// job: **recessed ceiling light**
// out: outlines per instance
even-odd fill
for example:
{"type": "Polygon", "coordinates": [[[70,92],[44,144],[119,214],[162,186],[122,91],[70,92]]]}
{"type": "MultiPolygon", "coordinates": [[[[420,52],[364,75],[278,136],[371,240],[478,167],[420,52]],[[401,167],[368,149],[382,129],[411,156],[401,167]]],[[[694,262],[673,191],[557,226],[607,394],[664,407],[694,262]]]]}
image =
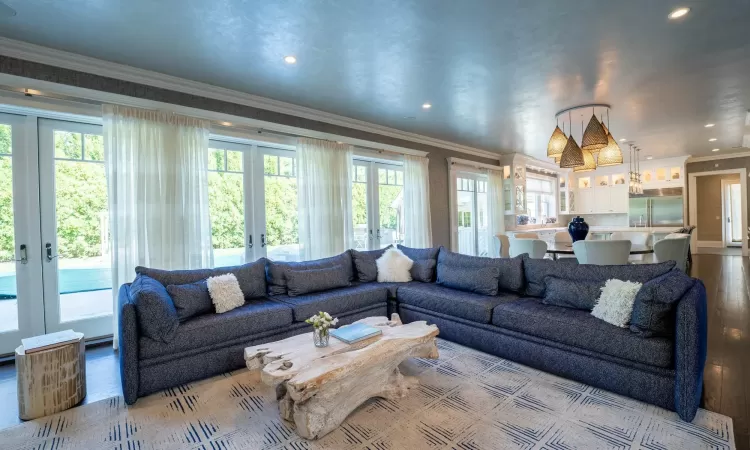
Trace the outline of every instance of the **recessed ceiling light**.
{"type": "Polygon", "coordinates": [[[712,142],[717,141],[717,138],[711,138],[710,137],[709,142],[712,142]]]}
{"type": "Polygon", "coordinates": [[[653,158],[653,156],[647,156],[646,159],[648,160],[652,160],[653,158]]]}
{"type": "Polygon", "coordinates": [[[721,150],[718,148],[714,148],[716,149],[712,149],[712,152],[717,152],[721,150]]]}
{"type": "Polygon", "coordinates": [[[704,126],[706,128],[710,128],[715,126],[715,124],[711,123],[709,123],[704,126]]]}
{"type": "Polygon", "coordinates": [[[220,121],[221,125],[229,127],[230,126],[232,126],[232,124],[233,123],[229,122],[223,121],[225,122],[221,122],[220,121]]]}
{"type": "Polygon", "coordinates": [[[284,60],[287,64],[295,64],[297,61],[296,57],[291,55],[285,57],[284,60]]]}
{"type": "Polygon", "coordinates": [[[622,142],[624,142],[628,139],[624,138],[621,138],[620,141],[622,142]]]}
{"type": "Polygon", "coordinates": [[[672,11],[668,16],[668,18],[672,20],[680,18],[686,15],[690,12],[690,8],[686,7],[681,7],[683,8],[678,8],[672,11]]]}
{"type": "Polygon", "coordinates": [[[424,103],[422,106],[423,109],[429,109],[433,106],[429,103],[424,103]]]}

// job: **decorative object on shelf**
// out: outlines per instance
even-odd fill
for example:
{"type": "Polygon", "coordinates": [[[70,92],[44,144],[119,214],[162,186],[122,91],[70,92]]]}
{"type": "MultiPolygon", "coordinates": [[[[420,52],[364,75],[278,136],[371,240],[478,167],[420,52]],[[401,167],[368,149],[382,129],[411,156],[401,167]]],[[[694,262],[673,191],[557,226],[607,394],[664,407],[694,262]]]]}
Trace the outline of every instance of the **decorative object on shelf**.
{"type": "Polygon", "coordinates": [[[568,225],[568,231],[570,235],[573,242],[585,239],[589,231],[589,226],[581,216],[575,216],[568,225]]]}
{"type": "Polygon", "coordinates": [[[547,217],[545,223],[548,224],[553,224],[557,223],[557,217],[547,217]]]}
{"type": "Polygon", "coordinates": [[[573,107],[560,111],[556,115],[556,119],[567,112],[570,126],[570,135],[566,137],[564,129],[560,130],[559,123],[554,130],[548,144],[547,153],[548,157],[553,158],[560,168],[570,168],[577,172],[583,172],[595,170],[599,166],[611,166],[624,163],[621,149],[612,135],[609,128],[609,111],[612,107],[607,104],[587,104],[573,107]],[[588,108],[592,108],[592,115],[584,131],[583,115],[581,115],[581,145],[579,146],[573,135],[572,112],[588,108]],[[596,117],[596,108],[607,109],[607,125],[596,117]],[[563,139],[566,139],[564,147],[560,150],[563,139]]]}
{"type": "Polygon", "coordinates": [[[329,333],[329,329],[335,326],[338,322],[338,318],[333,318],[326,312],[320,312],[317,314],[304,321],[309,324],[312,324],[314,328],[313,335],[314,345],[317,347],[328,347],[330,334],[329,333]]]}
{"type": "Polygon", "coordinates": [[[517,225],[527,225],[529,222],[529,216],[525,215],[518,215],[516,221],[517,219],[517,225]]]}
{"type": "Polygon", "coordinates": [[[629,171],[630,180],[629,187],[629,193],[637,195],[643,194],[643,187],[642,185],[639,161],[639,156],[640,148],[636,147],[629,143],[631,157],[629,163],[630,170],[629,171]]]}

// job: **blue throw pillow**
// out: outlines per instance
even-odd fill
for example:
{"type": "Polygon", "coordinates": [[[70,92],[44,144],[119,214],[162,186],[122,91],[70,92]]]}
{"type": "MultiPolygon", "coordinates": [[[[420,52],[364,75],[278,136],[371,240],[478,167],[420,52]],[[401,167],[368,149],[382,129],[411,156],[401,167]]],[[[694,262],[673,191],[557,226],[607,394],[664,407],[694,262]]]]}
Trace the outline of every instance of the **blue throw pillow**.
{"type": "Polygon", "coordinates": [[[180,322],[182,322],[192,317],[213,312],[214,306],[209,293],[206,281],[202,280],[194,283],[167,286],[167,291],[172,299],[180,322]]]}
{"type": "Polygon", "coordinates": [[[364,251],[351,250],[352,258],[356,271],[357,277],[360,282],[373,282],[377,280],[377,269],[376,260],[382,256],[392,245],[390,245],[385,248],[376,250],[364,251]]]}
{"type": "Polygon", "coordinates": [[[451,269],[456,268],[474,268],[476,269],[490,266],[498,269],[499,276],[498,280],[499,288],[505,291],[516,292],[520,292],[524,285],[523,260],[520,256],[513,258],[495,258],[471,256],[448,251],[441,246],[438,257],[438,280],[440,277],[440,265],[443,264],[451,269]]]}
{"type": "Polygon", "coordinates": [[[168,343],[172,341],[179,325],[179,318],[172,300],[164,286],[153,278],[145,275],[138,275],[130,287],[130,292],[134,302],[139,326],[143,335],[152,339],[168,343]]]}
{"type": "Polygon", "coordinates": [[[498,280],[500,276],[500,267],[493,265],[486,265],[482,267],[449,266],[444,263],[440,262],[437,269],[437,284],[453,289],[485,295],[494,296],[498,294],[498,280]]]}
{"type": "Polygon", "coordinates": [[[254,262],[236,266],[221,267],[210,269],[167,270],[143,267],[139,266],[135,268],[136,274],[146,275],[160,282],[163,286],[188,284],[206,279],[210,277],[231,273],[235,275],[245,298],[250,299],[262,297],[266,295],[266,258],[261,258],[254,262]]]}
{"type": "Polygon", "coordinates": [[[430,248],[411,248],[399,244],[397,247],[401,251],[414,262],[410,272],[413,280],[423,282],[433,282],[435,279],[435,269],[437,265],[437,259],[440,247],[430,248]]]}
{"type": "Polygon", "coordinates": [[[348,286],[350,285],[348,274],[341,265],[336,266],[316,269],[304,269],[300,270],[288,268],[285,275],[287,282],[288,295],[291,297],[348,286]]]}
{"type": "Polygon", "coordinates": [[[571,280],[550,276],[545,277],[545,288],[544,297],[542,301],[544,304],[570,308],[591,311],[594,307],[601,294],[601,290],[606,281],[571,280]]]}
{"type": "Polygon", "coordinates": [[[673,336],[675,328],[675,317],[677,304],[687,291],[693,287],[695,280],[678,269],[673,270],[644,284],[636,296],[630,323],[631,331],[641,334],[645,337],[660,336],[673,336]]]}
{"type": "Polygon", "coordinates": [[[282,295],[287,294],[287,282],[285,276],[287,269],[301,270],[327,268],[338,265],[342,267],[349,281],[354,281],[352,265],[352,257],[350,251],[348,250],[340,254],[332,257],[309,261],[291,262],[283,262],[267,261],[266,277],[268,282],[268,294],[273,295],[282,295]]]}

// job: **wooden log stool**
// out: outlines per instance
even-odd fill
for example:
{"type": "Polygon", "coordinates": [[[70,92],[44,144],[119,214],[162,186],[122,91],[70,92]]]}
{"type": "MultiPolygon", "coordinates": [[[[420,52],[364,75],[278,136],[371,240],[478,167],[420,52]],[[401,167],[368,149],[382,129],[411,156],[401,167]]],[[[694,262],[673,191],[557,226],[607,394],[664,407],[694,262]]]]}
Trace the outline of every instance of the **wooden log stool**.
{"type": "Polygon", "coordinates": [[[19,419],[30,420],[63,411],[79,404],[84,398],[86,394],[85,359],[85,343],[82,333],[76,333],[79,338],[75,341],[66,343],[57,347],[32,353],[26,354],[23,345],[17,347],[15,355],[15,362],[17,373],[19,419]]]}

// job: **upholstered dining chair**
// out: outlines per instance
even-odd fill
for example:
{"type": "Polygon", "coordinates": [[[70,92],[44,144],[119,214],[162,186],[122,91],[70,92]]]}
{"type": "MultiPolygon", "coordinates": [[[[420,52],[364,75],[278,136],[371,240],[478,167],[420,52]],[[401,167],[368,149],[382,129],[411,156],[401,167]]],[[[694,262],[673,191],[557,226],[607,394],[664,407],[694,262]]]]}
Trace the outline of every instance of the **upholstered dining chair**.
{"type": "Polygon", "coordinates": [[[514,257],[526,253],[528,253],[531,258],[536,259],[543,259],[547,250],[547,243],[544,241],[539,239],[519,238],[510,239],[510,257],[514,257]]]}
{"type": "Polygon", "coordinates": [[[506,234],[499,233],[495,235],[499,243],[499,256],[503,258],[509,258],[509,249],[510,245],[509,238],[506,234]]]}
{"type": "Polygon", "coordinates": [[[554,242],[559,243],[572,243],[572,239],[570,235],[567,231],[559,231],[561,232],[556,232],[554,235],[554,242]]]}
{"type": "Polygon", "coordinates": [[[656,262],[662,262],[672,260],[676,261],[676,267],[686,273],[687,267],[687,261],[690,243],[690,234],[684,233],[673,233],[668,235],[663,239],[655,243],[653,248],[656,262]]]}
{"type": "Polygon", "coordinates": [[[613,265],[621,265],[628,264],[628,258],[630,255],[630,251],[632,244],[630,240],[594,240],[588,241],[578,241],[573,243],[573,251],[580,264],[613,265]]]}
{"type": "Polygon", "coordinates": [[[515,233],[513,237],[516,239],[539,239],[539,237],[538,233],[534,232],[530,232],[526,233],[515,233]]]}
{"type": "MultiPolygon", "coordinates": [[[[628,240],[634,245],[639,245],[646,246],[652,233],[648,232],[631,232],[625,233],[619,232],[615,232],[611,234],[610,240],[628,240]]],[[[632,255],[629,257],[629,261],[634,262],[642,262],[644,259],[644,255],[643,254],[639,255],[632,255]]]]}

